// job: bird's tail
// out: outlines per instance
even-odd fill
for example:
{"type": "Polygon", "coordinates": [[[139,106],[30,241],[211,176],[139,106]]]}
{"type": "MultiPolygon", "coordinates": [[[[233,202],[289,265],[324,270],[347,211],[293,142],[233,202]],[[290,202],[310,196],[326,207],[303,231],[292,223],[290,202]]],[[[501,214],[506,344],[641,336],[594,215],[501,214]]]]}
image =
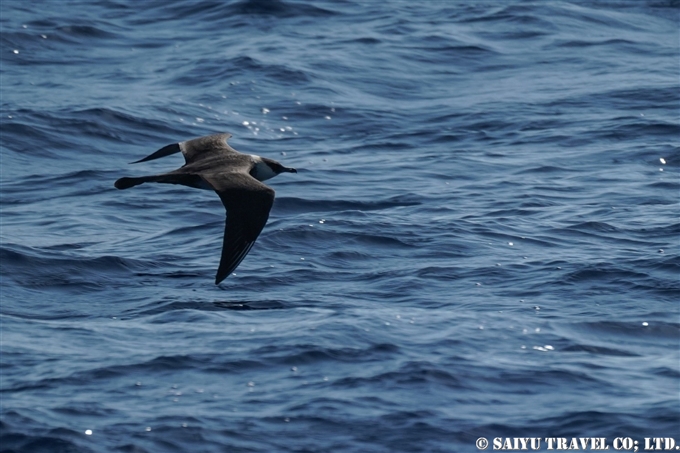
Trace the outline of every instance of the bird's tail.
{"type": "Polygon", "coordinates": [[[144,176],[142,177],[124,177],[117,180],[114,184],[116,188],[121,190],[126,189],[142,184],[146,182],[158,182],[158,176],[144,176]]]}

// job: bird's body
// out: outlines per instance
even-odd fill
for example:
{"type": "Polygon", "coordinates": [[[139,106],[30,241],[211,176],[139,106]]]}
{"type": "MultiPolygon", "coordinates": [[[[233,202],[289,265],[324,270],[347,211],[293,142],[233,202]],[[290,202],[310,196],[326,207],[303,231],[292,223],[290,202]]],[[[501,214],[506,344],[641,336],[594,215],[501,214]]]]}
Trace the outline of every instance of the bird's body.
{"type": "Polygon", "coordinates": [[[226,141],[232,136],[226,133],[202,137],[166,146],[152,154],[134,163],[144,162],[180,152],[184,155],[186,163],[179,169],[159,175],[120,178],[115,183],[116,188],[125,189],[147,182],[178,184],[200,189],[216,191],[227,212],[221,259],[214,283],[218,284],[233,272],[250,250],[266,223],[276,192],[262,182],[282,172],[296,172],[295,168],[288,168],[271,159],[240,153],[229,146],[226,141]]]}

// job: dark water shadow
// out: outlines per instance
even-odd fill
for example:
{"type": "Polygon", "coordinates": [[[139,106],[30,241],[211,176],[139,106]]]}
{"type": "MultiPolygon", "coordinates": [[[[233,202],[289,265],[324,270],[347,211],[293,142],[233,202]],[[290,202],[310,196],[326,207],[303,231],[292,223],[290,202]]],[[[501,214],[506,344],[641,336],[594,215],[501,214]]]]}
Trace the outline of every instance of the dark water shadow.
{"type": "Polygon", "coordinates": [[[223,311],[229,310],[236,311],[265,310],[282,309],[289,308],[289,305],[279,300],[232,301],[230,300],[221,300],[217,301],[158,301],[152,302],[142,307],[126,310],[124,314],[130,316],[145,316],[171,312],[175,311],[194,310],[206,312],[223,311]]]}

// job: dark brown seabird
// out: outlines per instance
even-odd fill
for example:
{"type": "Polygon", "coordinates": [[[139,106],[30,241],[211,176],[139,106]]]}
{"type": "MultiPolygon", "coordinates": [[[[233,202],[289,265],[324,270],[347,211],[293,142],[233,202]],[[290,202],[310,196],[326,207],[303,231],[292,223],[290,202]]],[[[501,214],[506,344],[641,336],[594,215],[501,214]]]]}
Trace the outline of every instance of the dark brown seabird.
{"type": "Polygon", "coordinates": [[[218,284],[234,271],[250,250],[266,223],[275,197],[275,191],[261,182],[284,172],[297,173],[296,169],[285,167],[274,160],[258,156],[239,153],[226,143],[232,134],[223,133],[198,138],[165,146],[147,157],[131,163],[145,162],[181,152],[185,159],[185,165],[176,170],[158,175],[120,178],[114,183],[117,189],[126,189],[148,182],[178,184],[200,189],[213,190],[217,193],[226,209],[227,215],[220,263],[214,284],[218,284]]]}

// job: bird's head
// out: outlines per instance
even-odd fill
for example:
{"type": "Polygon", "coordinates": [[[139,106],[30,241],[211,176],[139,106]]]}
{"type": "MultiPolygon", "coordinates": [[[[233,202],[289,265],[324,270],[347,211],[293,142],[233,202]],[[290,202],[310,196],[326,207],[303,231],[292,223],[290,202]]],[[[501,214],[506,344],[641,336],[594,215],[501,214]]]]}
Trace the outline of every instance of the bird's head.
{"type": "Polygon", "coordinates": [[[286,167],[272,159],[257,156],[253,156],[255,159],[255,165],[251,171],[251,175],[260,181],[263,181],[271,178],[283,172],[297,173],[297,169],[286,167]]]}
{"type": "Polygon", "coordinates": [[[262,158],[262,159],[267,165],[277,175],[283,172],[297,173],[297,170],[294,168],[286,167],[281,164],[278,162],[271,159],[266,158],[262,158]]]}

